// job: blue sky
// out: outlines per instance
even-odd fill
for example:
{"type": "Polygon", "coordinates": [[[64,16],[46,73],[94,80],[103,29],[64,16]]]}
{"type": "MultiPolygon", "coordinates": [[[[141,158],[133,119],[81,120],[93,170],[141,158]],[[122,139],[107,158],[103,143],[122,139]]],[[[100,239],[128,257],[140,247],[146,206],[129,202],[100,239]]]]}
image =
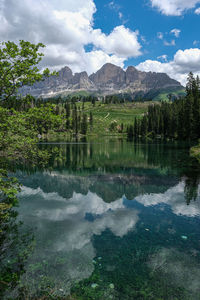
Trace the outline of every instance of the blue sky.
{"type": "Polygon", "coordinates": [[[145,71],[165,72],[170,76],[180,81],[184,84],[189,70],[200,75],[200,35],[198,31],[200,23],[200,0],[100,0],[0,0],[0,41],[25,39],[35,43],[42,42],[46,45],[44,58],[40,68],[47,67],[58,70],[64,66],[69,66],[73,72],[79,72],[85,70],[90,74],[96,71],[105,63],[110,62],[125,68],[129,65],[134,65],[139,69],[145,71]]]}
{"type": "Polygon", "coordinates": [[[95,1],[97,11],[94,16],[94,28],[101,28],[103,32],[108,34],[114,29],[112,28],[123,24],[132,31],[139,30],[139,41],[142,46],[143,55],[133,59],[129,59],[126,63],[128,66],[130,63],[135,65],[146,59],[157,59],[158,56],[167,55],[169,60],[172,59],[176,51],[190,48],[194,48],[194,46],[200,46],[200,42],[196,43],[200,38],[199,27],[200,29],[200,15],[195,14],[193,9],[187,11],[180,16],[167,16],[162,14],[156,9],[151,7],[150,2],[141,0],[111,1],[102,0],[100,1],[95,1]],[[176,37],[172,30],[176,29],[180,30],[179,36],[176,37]],[[174,39],[175,45],[165,45],[166,42],[170,44],[174,39]],[[160,37],[163,35],[163,39],[157,37],[161,32],[160,37]]]}

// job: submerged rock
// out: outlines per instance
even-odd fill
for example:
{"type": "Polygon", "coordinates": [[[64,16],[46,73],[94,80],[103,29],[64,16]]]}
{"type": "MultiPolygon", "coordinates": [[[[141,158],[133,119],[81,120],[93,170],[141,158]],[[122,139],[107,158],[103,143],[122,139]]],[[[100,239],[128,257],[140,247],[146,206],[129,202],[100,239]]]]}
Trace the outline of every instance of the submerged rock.
{"type": "Polygon", "coordinates": [[[109,288],[114,289],[114,284],[112,282],[110,285],[109,283],[109,288]]]}

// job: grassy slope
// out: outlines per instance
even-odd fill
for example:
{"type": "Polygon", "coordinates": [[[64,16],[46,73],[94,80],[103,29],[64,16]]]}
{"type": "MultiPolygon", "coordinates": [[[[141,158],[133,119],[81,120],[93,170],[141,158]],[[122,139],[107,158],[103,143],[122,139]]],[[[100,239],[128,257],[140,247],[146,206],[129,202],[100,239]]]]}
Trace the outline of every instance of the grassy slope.
{"type": "Polygon", "coordinates": [[[111,122],[116,121],[117,125],[121,125],[122,122],[125,126],[132,123],[133,125],[134,119],[135,117],[140,118],[143,114],[147,112],[148,105],[153,102],[136,103],[116,104],[102,104],[97,102],[94,108],[91,103],[86,103],[85,105],[84,112],[88,114],[89,117],[90,110],[92,112],[93,116],[93,129],[92,133],[95,134],[99,135],[106,134],[112,134],[114,133],[109,131],[109,126],[111,122]]]}
{"type": "Polygon", "coordinates": [[[151,90],[144,96],[144,99],[153,99],[153,101],[167,101],[168,99],[168,95],[171,94],[176,97],[184,96],[185,94],[185,89],[182,87],[171,87],[167,88],[151,90]]]}
{"type": "MultiPolygon", "coordinates": [[[[157,95],[154,99],[156,101],[167,101],[168,99],[169,92],[165,91],[167,92],[162,92],[157,95]]],[[[176,92],[172,92],[172,95],[175,95],[177,97],[186,95],[185,94],[185,90],[183,89],[181,90],[180,90],[176,92]]]]}
{"type": "MultiPolygon", "coordinates": [[[[78,111],[80,110],[83,113],[87,114],[89,120],[89,118],[90,112],[92,112],[93,118],[93,125],[92,130],[89,125],[89,121],[88,122],[88,127],[87,136],[119,135],[121,135],[118,130],[110,131],[109,128],[110,124],[114,121],[120,126],[123,122],[124,126],[124,135],[125,131],[127,125],[133,124],[135,117],[140,118],[147,112],[149,105],[154,102],[134,103],[116,104],[103,104],[99,101],[94,106],[89,102],[84,103],[84,108],[82,111],[82,103],[76,103],[78,111]]],[[[71,132],[63,132],[59,133],[51,132],[48,133],[47,137],[49,141],[59,140],[63,140],[69,136],[71,132]]]]}

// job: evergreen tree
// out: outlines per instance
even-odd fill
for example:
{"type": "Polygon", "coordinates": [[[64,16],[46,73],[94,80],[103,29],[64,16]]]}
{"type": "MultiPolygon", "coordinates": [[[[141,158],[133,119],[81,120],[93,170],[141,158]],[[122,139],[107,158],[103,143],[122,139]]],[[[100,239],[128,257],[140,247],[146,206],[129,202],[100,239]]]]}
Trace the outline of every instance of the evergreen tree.
{"type": "Polygon", "coordinates": [[[137,119],[135,116],[134,126],[134,130],[133,130],[135,138],[138,137],[138,126],[137,119]]]}
{"type": "Polygon", "coordinates": [[[70,104],[67,102],[65,105],[66,114],[66,118],[69,118],[70,116],[70,104]]]}
{"type": "Polygon", "coordinates": [[[93,116],[91,111],[90,110],[90,115],[89,119],[90,127],[94,126],[93,125],[93,116]]]}
{"type": "Polygon", "coordinates": [[[81,133],[85,135],[87,132],[87,116],[88,115],[84,114],[82,119],[81,126],[81,133]]]}
{"type": "MultiPolygon", "coordinates": [[[[134,126],[134,136],[146,136],[147,134],[156,135],[161,135],[167,138],[176,138],[184,140],[192,139],[196,139],[200,138],[200,82],[199,77],[194,78],[193,74],[191,72],[188,76],[188,81],[186,87],[186,96],[176,100],[172,102],[163,102],[159,105],[150,105],[148,108],[148,113],[140,120],[135,119],[134,126]]],[[[129,125],[128,132],[131,130],[129,125]]]]}

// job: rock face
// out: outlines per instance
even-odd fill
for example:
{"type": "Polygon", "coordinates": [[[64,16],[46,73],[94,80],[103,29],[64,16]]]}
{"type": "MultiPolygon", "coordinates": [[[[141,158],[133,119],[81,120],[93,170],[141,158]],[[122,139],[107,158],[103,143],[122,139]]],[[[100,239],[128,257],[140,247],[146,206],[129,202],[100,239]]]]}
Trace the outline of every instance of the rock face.
{"type": "Polygon", "coordinates": [[[125,84],[126,76],[125,72],[119,67],[109,63],[107,63],[99,70],[95,73],[89,76],[90,80],[100,89],[107,88],[117,88],[122,86],[125,84]]]}
{"type": "Polygon", "coordinates": [[[159,89],[171,87],[181,88],[181,84],[177,81],[170,78],[166,73],[144,72],[138,71],[135,67],[129,66],[126,71],[119,67],[109,63],[107,63],[99,70],[88,77],[86,72],[77,73],[73,74],[71,69],[67,67],[62,68],[59,72],[58,76],[52,76],[41,82],[37,83],[30,87],[25,87],[21,92],[25,94],[29,93],[37,97],[41,96],[44,97],[48,97],[65,94],[68,94],[82,90],[90,92],[93,92],[104,95],[117,93],[128,92],[133,94],[133,95],[139,92],[146,93],[153,89],[159,89]]]}

